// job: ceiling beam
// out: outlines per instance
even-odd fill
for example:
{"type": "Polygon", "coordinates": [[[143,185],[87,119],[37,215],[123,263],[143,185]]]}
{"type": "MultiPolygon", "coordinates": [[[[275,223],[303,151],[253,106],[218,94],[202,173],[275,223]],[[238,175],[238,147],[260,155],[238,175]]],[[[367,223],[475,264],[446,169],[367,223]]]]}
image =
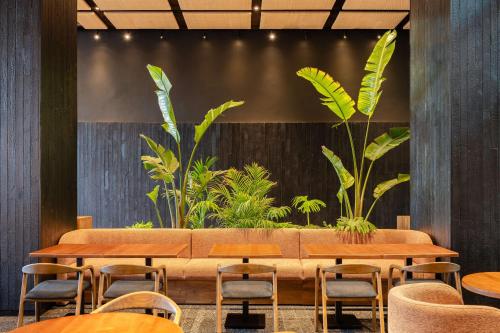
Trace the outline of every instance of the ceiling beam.
{"type": "Polygon", "coordinates": [[[92,10],[106,26],[108,30],[114,30],[116,29],[114,25],[111,22],[105,15],[101,10],[96,10],[94,9],[98,7],[96,4],[93,0],[85,0],[85,1],[89,7],[90,6],[92,10]]]}
{"type": "Polygon", "coordinates": [[[254,30],[259,30],[260,28],[261,16],[262,0],[252,0],[252,5],[251,24],[251,29],[254,30]],[[254,10],[255,6],[256,7],[260,8],[258,10],[254,10]]]}
{"type": "Polygon", "coordinates": [[[333,24],[337,18],[345,2],[345,0],[336,0],[325,23],[323,27],[324,30],[329,30],[332,28],[333,24]]]}
{"type": "Polygon", "coordinates": [[[169,3],[174,16],[176,20],[180,30],[187,30],[188,27],[179,4],[178,0],[168,0],[169,3]]]}
{"type": "Polygon", "coordinates": [[[395,28],[395,30],[402,31],[404,27],[410,20],[410,14],[408,11],[408,13],[402,20],[395,28]]]}

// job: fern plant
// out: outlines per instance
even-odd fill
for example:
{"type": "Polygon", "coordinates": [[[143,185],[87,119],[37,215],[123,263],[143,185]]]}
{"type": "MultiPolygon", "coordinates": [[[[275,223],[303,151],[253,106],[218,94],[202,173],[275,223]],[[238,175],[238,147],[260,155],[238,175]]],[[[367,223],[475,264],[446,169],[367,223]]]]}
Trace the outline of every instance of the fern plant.
{"type": "Polygon", "coordinates": [[[307,195],[303,195],[301,196],[295,196],[292,201],[292,206],[302,213],[306,215],[307,219],[307,227],[311,227],[310,220],[310,214],[319,212],[323,208],[327,205],[322,201],[318,199],[309,199],[307,195]]]}
{"type": "Polygon", "coordinates": [[[365,210],[364,204],[367,185],[374,162],[410,138],[410,131],[408,127],[392,128],[386,133],[378,137],[367,146],[371,119],[382,94],[381,86],[385,80],[383,73],[394,52],[397,34],[395,30],[389,30],[379,39],[367,61],[365,68],[366,73],[362,80],[358,96],[357,105],[341,85],[328,74],[316,68],[307,67],[299,70],[297,75],[310,82],[321,96],[322,104],[340,119],[340,123],[334,126],[345,125],[349,141],[353,168],[352,172],[346,169],[341,160],[333,151],[323,146],[322,151],[333,167],[339,179],[340,185],[337,197],[341,207],[341,216],[337,221],[336,229],[353,233],[368,234],[376,229],[369,219],[375,205],[384,193],[398,184],[409,181],[410,177],[408,174],[400,174],[395,178],[377,185],[373,193],[374,200],[369,208],[365,210]],[[367,117],[363,148],[361,154],[356,151],[349,124],[349,120],[354,114],[358,111],[367,117]]]}
{"type": "Polygon", "coordinates": [[[170,97],[170,92],[172,85],[161,68],[149,64],[147,68],[158,89],[156,93],[160,110],[164,120],[162,127],[174,140],[177,148],[177,152],[167,149],[147,136],[141,135],[155,156],[142,156],[143,165],[149,173],[151,178],[163,186],[168,209],[172,223],[171,224],[173,228],[184,228],[189,226],[188,202],[187,195],[189,176],[196,152],[200,142],[208,129],[215,120],[221,115],[228,110],[242,105],[244,101],[229,101],[215,108],[209,110],[201,123],[195,126],[194,141],[194,145],[186,165],[185,166],[181,151],[181,136],[178,130],[176,119],[172,103],[170,97]]]}
{"type": "Polygon", "coordinates": [[[244,170],[239,170],[232,168],[226,172],[222,183],[214,187],[212,191],[216,198],[217,206],[214,211],[210,216],[218,221],[220,227],[233,228],[281,228],[292,227],[293,224],[286,222],[281,222],[292,210],[287,206],[283,206],[279,207],[273,206],[274,198],[267,196],[272,188],[276,186],[276,183],[270,180],[270,173],[264,168],[255,163],[244,166],[244,170]]]}

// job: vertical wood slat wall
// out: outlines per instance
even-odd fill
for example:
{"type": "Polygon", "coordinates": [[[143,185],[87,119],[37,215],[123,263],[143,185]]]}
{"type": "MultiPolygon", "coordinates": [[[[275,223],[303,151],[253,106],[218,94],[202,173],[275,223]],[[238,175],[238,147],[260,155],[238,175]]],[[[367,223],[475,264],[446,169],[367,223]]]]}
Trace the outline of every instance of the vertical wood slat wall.
{"type": "MultiPolygon", "coordinates": [[[[411,70],[410,102],[413,139],[411,143],[412,194],[411,219],[413,227],[430,233],[439,244],[453,248],[461,254],[457,261],[462,265],[463,273],[500,270],[500,154],[500,114],[500,65],[499,61],[500,5],[499,0],[411,0],[412,21],[410,34],[411,52],[410,66],[411,70]]],[[[500,304],[492,300],[465,292],[467,302],[500,304]]]]}
{"type": "Polygon", "coordinates": [[[53,244],[63,233],[74,228],[76,213],[76,62],[76,1],[29,0],[23,1],[0,0],[0,313],[15,311],[18,305],[21,275],[21,267],[29,262],[28,253],[37,248],[53,244]]]}
{"type": "MultiPolygon", "coordinates": [[[[276,204],[289,206],[293,196],[306,194],[326,201],[328,208],[312,216],[312,221],[320,225],[324,221],[333,225],[340,212],[336,196],[339,185],[333,168],[321,153],[321,144],[333,149],[349,166],[350,152],[344,128],[332,129],[331,124],[319,123],[216,123],[208,131],[199,148],[198,157],[218,156],[216,168],[223,169],[234,167],[242,169],[244,165],[255,161],[270,170],[272,179],[278,183],[272,194],[277,200],[276,204]]],[[[172,148],[172,140],[157,124],[107,123],[78,123],[78,215],[93,215],[95,227],[125,227],[140,219],[156,221],[152,205],[145,194],[155,187],[140,163],[140,155],[151,153],[146,145],[138,136],[143,133],[172,148]]],[[[397,215],[409,215],[409,184],[403,184],[387,194],[380,201],[371,218],[378,227],[395,228],[397,215]]],[[[409,171],[409,144],[405,143],[375,163],[372,180],[367,187],[367,197],[369,202],[375,184],[409,171]]],[[[183,156],[188,156],[192,147],[194,125],[180,124],[183,147],[183,156]]],[[[371,139],[392,127],[408,125],[397,123],[373,123],[371,127],[371,139]]],[[[353,123],[352,128],[354,138],[360,145],[364,137],[365,124],[353,123]]],[[[298,224],[305,224],[305,217],[294,212],[288,220],[298,224]]],[[[161,210],[164,217],[166,208],[162,205],[161,210]]]]}

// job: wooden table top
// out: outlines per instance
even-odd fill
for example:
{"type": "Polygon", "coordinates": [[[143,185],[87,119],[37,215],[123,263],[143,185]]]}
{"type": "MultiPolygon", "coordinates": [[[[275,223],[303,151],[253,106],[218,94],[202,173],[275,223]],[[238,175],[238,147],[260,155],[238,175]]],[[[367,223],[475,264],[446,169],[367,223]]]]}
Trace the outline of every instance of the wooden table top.
{"type": "Polygon", "coordinates": [[[277,244],[266,244],[263,243],[259,244],[214,244],[209,253],[207,257],[230,258],[273,258],[282,257],[280,246],[277,244]]]}
{"type": "Polygon", "coordinates": [[[49,258],[168,258],[177,257],[187,246],[187,244],[59,244],[29,253],[31,257],[49,258]]]}
{"type": "Polygon", "coordinates": [[[457,257],[458,253],[445,248],[430,244],[305,244],[304,248],[309,258],[319,259],[320,258],[326,259],[331,258],[356,259],[394,259],[417,258],[453,257],[457,257]]]}
{"type": "Polygon", "coordinates": [[[472,292],[489,297],[500,299],[500,272],[481,272],[467,275],[462,278],[462,286],[466,289],[472,292]]]}
{"type": "Polygon", "coordinates": [[[183,329],[171,321],[160,317],[136,313],[131,313],[116,312],[112,313],[91,314],[76,316],[70,316],[53,319],[44,320],[15,329],[11,333],[102,333],[140,333],[144,332],[153,333],[183,333],[183,329]]]}

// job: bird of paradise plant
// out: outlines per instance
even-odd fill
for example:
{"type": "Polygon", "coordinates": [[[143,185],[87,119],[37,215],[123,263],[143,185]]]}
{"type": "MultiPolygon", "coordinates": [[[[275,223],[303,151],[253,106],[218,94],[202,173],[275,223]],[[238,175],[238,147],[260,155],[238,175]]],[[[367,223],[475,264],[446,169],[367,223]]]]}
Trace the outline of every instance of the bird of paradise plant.
{"type": "Polygon", "coordinates": [[[346,128],[350,146],[353,168],[352,173],[345,168],[340,158],[331,150],[324,146],[322,148],[323,153],[333,166],[340,182],[340,188],[337,195],[341,208],[341,215],[337,221],[336,230],[357,234],[369,234],[377,228],[368,220],[375,205],[383,194],[398,184],[409,181],[410,177],[408,174],[400,174],[395,178],[378,184],[373,192],[374,200],[365,214],[364,201],[368,181],[374,162],[410,138],[410,131],[408,127],[392,128],[386,133],[378,137],[367,146],[371,119],[382,94],[381,86],[385,79],[383,73],[393,54],[395,47],[397,34],[395,30],[389,30],[379,39],[367,61],[365,68],[366,73],[362,80],[358,98],[357,105],[341,85],[328,74],[316,68],[307,67],[299,70],[297,75],[310,82],[321,96],[322,104],[341,120],[336,126],[344,124],[346,128]],[[348,120],[358,111],[367,117],[363,149],[359,161],[348,120]],[[353,196],[354,206],[352,203],[350,195],[353,196]],[[347,191],[353,187],[354,191],[347,191]]]}
{"type": "MultiPolygon", "coordinates": [[[[143,165],[152,179],[163,185],[172,227],[184,228],[189,226],[190,206],[188,195],[189,190],[188,185],[193,175],[191,171],[194,157],[200,142],[208,129],[215,120],[226,111],[244,104],[244,102],[231,100],[215,108],[209,110],[201,123],[195,126],[194,145],[186,166],[181,153],[181,137],[179,132],[173,107],[170,97],[171,83],[161,68],[149,64],[147,68],[158,89],[156,93],[160,110],[164,120],[162,127],[174,140],[177,148],[177,154],[171,150],[164,147],[145,135],[141,135],[156,156],[142,156],[143,165]]],[[[156,209],[156,201],[158,197],[158,189],[155,188],[149,197],[154,203],[156,209]]],[[[204,205],[198,203],[197,208],[204,205]]]]}

